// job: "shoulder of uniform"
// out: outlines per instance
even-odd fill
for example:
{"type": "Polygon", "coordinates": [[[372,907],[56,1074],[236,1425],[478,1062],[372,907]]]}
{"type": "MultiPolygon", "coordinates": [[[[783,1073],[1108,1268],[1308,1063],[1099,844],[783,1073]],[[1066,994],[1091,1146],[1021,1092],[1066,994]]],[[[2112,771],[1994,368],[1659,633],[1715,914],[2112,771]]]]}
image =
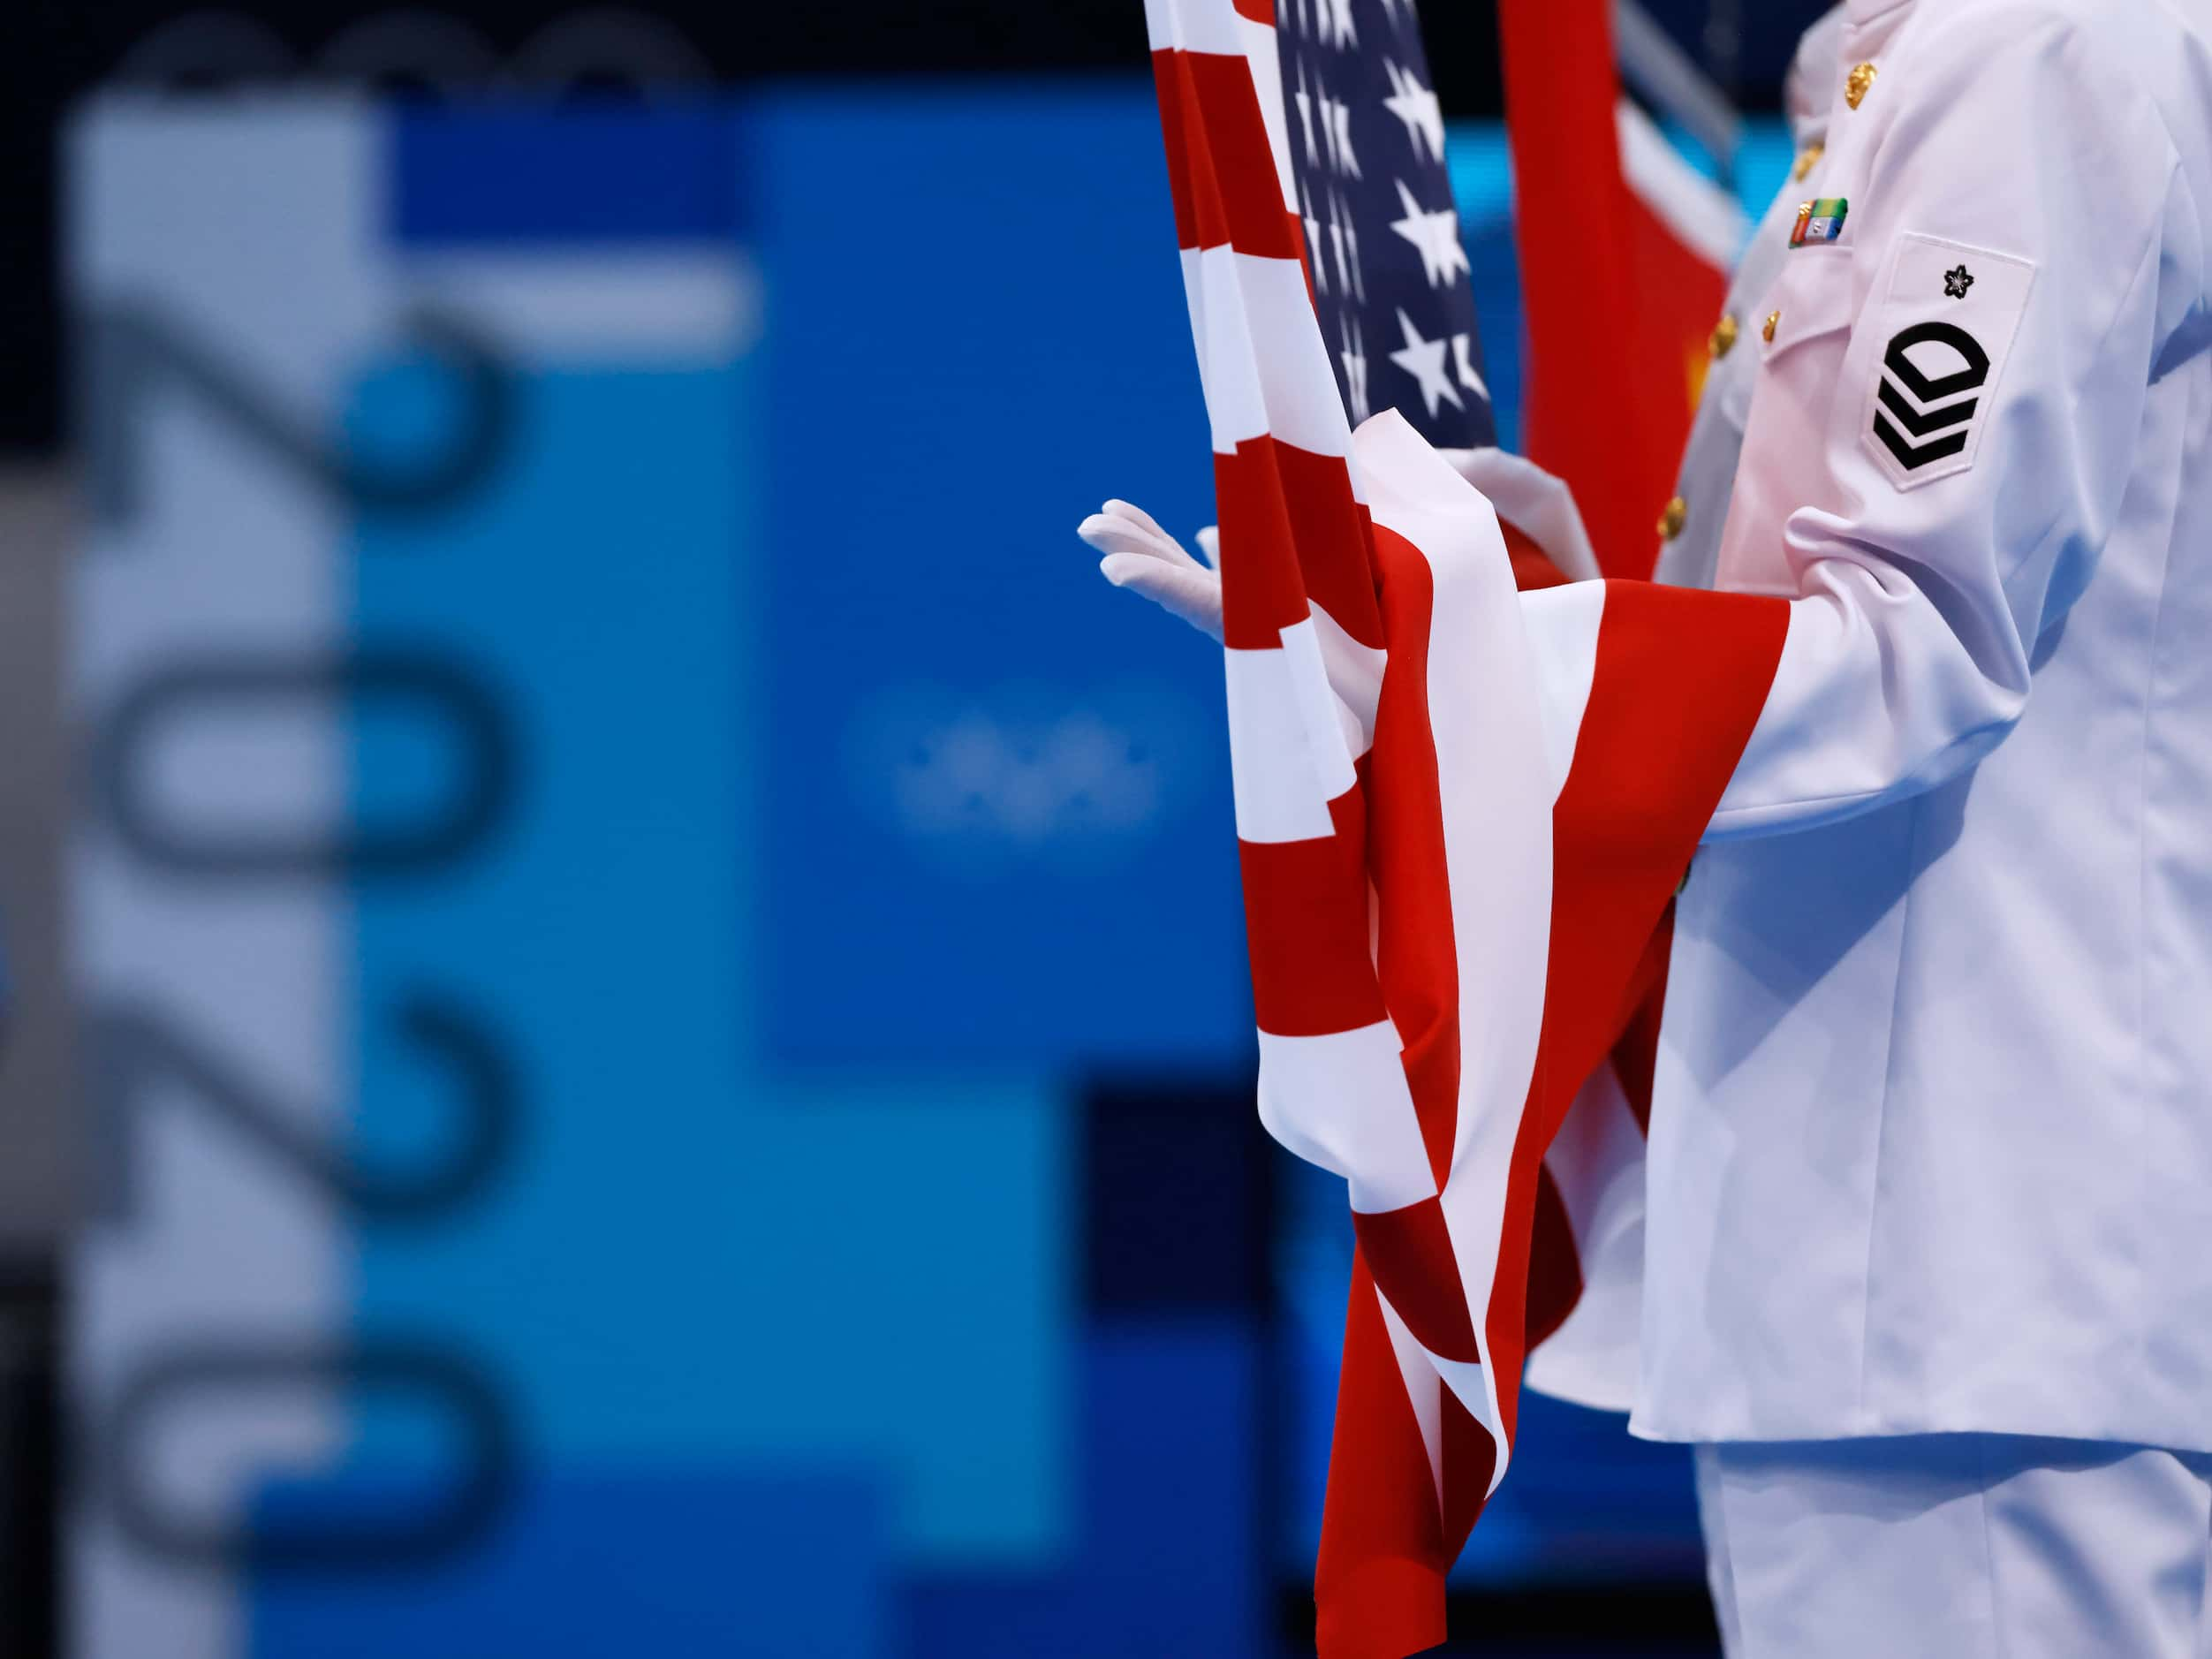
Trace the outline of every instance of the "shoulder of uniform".
{"type": "Polygon", "coordinates": [[[1932,34],[1955,28],[1985,29],[1993,23],[2013,28],[2042,25],[2110,33],[2116,12],[2110,0],[1950,0],[1950,4],[1928,7],[1924,15],[1932,34]]]}
{"type": "Polygon", "coordinates": [[[1912,42],[1910,68],[1900,63],[1898,76],[1922,97],[1904,96],[1899,102],[1936,106],[2018,104],[2048,125],[2079,129],[2145,125],[2160,129],[2169,153],[2174,148],[2152,91],[2161,62],[2169,62],[2183,44],[2181,32],[2162,6],[2125,0],[1948,0],[1925,8],[1912,42]]]}
{"type": "Polygon", "coordinates": [[[1932,60],[1949,59],[1988,72],[2010,65],[2035,66],[2059,75],[2084,72],[2131,79],[2139,54],[2157,50],[2160,35],[2172,35],[2177,44],[2179,34],[2160,7],[2102,0],[1953,0],[1927,9],[1917,56],[1932,60]]]}

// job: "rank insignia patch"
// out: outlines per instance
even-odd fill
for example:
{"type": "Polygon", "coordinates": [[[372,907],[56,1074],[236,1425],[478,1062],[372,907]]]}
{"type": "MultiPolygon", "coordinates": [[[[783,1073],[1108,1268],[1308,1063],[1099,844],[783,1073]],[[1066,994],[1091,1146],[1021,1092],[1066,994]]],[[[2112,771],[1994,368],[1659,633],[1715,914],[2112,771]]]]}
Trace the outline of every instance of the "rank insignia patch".
{"type": "Polygon", "coordinates": [[[1884,357],[1874,421],[1874,434],[1908,473],[1965,451],[1979,398],[1972,394],[1986,382],[1990,367],[1988,353],[1970,333],[1948,322],[1930,321],[1909,326],[1892,338],[1884,357]],[[1942,348],[1923,354],[1943,362],[1948,371],[1928,375],[1916,366],[1910,353],[1915,345],[1942,348]]]}
{"type": "Polygon", "coordinates": [[[1843,198],[1821,198],[1802,204],[1791,234],[1790,246],[1795,248],[1806,246],[1836,242],[1841,235],[1848,211],[1848,201],[1843,198]]]}
{"type": "Polygon", "coordinates": [[[1860,432],[1865,450],[1895,487],[1912,490],[1972,467],[2033,287],[2035,265],[2019,257],[1909,231],[1900,237],[1887,273],[1863,316],[1884,344],[1872,365],[1860,432]]]}

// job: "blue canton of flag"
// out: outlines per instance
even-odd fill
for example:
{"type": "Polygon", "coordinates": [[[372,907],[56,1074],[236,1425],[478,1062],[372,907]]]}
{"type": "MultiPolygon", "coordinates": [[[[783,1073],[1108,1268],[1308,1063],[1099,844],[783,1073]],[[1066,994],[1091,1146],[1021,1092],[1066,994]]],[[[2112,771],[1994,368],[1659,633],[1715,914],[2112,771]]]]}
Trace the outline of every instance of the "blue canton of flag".
{"type": "Polygon", "coordinates": [[[1414,0],[1276,0],[1284,95],[1314,298],[1350,420],[1356,425],[1382,408],[1395,407],[1432,443],[1441,448],[1474,448],[1496,442],[1496,428],[1481,358],[1470,275],[1445,164],[1443,123],[1428,70],[1414,0]]]}

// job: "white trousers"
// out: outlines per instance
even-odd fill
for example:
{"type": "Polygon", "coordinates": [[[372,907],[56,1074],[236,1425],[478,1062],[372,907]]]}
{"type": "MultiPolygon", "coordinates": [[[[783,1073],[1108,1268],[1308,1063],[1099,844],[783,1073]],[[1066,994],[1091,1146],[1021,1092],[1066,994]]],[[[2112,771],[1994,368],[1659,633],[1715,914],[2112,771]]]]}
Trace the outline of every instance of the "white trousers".
{"type": "Polygon", "coordinates": [[[1975,1434],[1819,1442],[1713,1444],[1697,1449],[1698,1489],[1711,1587],[1729,1659],[2212,1659],[2212,1622],[2207,1619],[2208,1560],[2212,1560],[2212,1458],[2095,1443],[1975,1434]]]}

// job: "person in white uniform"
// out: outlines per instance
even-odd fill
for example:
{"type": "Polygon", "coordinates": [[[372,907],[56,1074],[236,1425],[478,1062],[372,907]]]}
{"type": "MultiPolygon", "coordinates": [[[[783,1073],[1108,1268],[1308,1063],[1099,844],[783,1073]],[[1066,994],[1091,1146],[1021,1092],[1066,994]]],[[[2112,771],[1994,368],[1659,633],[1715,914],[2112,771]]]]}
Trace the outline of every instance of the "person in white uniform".
{"type": "MultiPolygon", "coordinates": [[[[1842,87],[1841,36],[1846,16],[1839,4],[1810,27],[1799,42],[1784,87],[1784,102],[1796,150],[1793,164],[1743,251],[1731,281],[1723,312],[1710,337],[1708,367],[1678,477],[1677,493],[1663,519],[1655,579],[1671,585],[1708,588],[1714,587],[1720,541],[1741,452],[1749,400],[1759,376],[1758,330],[1769,309],[1766,296],[1784,269],[1798,207],[1825,193],[1825,148],[1829,113],[1842,87]]],[[[1472,480],[1489,493],[1479,473],[1472,480]]]]}
{"type": "MultiPolygon", "coordinates": [[[[1652,1110],[1637,1433],[1699,1444],[1717,1599],[1731,1654],[1745,1657],[2212,1655],[2212,16],[2198,0],[1847,0],[1825,145],[1759,318],[1743,336],[1742,449],[1712,560],[1715,587],[1791,597],[1790,638],[1773,690],[1681,894],[1652,1110]]],[[[1146,591],[1155,554],[1090,520],[1117,580],[1146,591]]]]}
{"type": "Polygon", "coordinates": [[[1819,189],[1840,230],[1790,249],[1771,292],[1715,585],[1799,596],[1784,671],[1682,895],[1653,1110],[1638,1433],[1701,1443],[1724,1620],[1738,1654],[2190,1655],[2206,1651],[2212,1511],[2212,690],[2191,641],[2212,601],[2212,477],[2203,464],[2212,400],[2201,200],[2212,199],[2212,56],[2205,18],[2150,0],[1851,0],[1819,189]]]}

